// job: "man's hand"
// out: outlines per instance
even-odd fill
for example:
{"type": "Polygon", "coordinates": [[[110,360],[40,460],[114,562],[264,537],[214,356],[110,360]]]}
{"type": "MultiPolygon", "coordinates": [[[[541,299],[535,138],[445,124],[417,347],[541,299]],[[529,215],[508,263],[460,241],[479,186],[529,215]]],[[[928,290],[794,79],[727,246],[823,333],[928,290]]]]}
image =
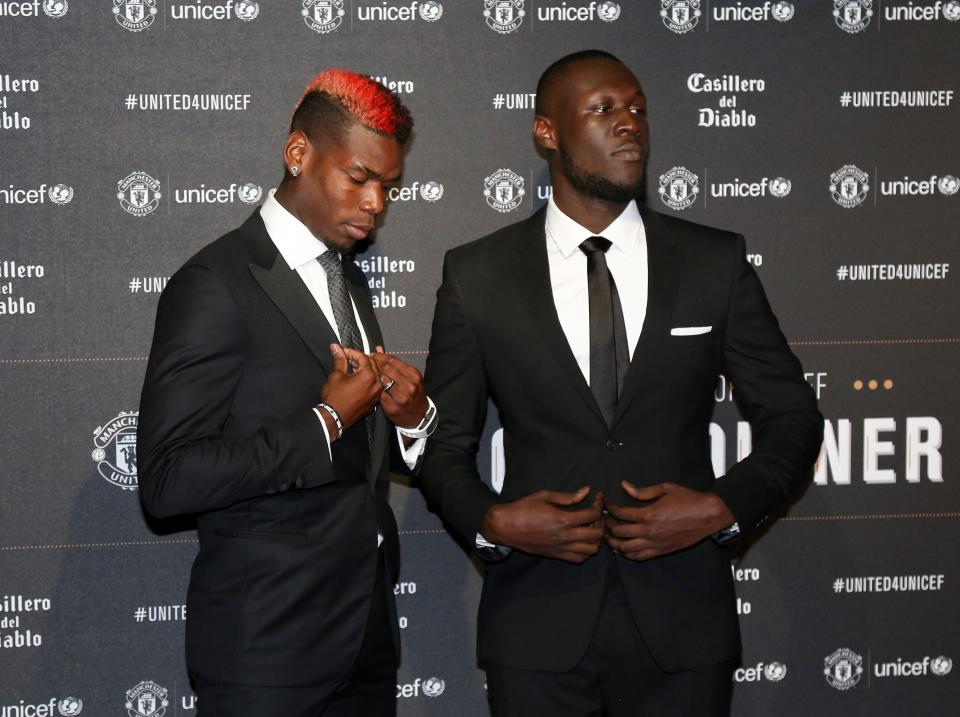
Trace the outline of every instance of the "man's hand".
{"type": "Polygon", "coordinates": [[[542,490],[513,502],[497,504],[487,511],[481,527],[481,533],[485,539],[493,543],[504,545],[529,553],[579,564],[596,554],[603,536],[601,513],[603,494],[598,492],[591,506],[574,510],[567,509],[583,500],[589,495],[589,487],[584,487],[574,493],[555,492],[542,490]]]}
{"type": "Polygon", "coordinates": [[[681,550],[734,523],[736,519],[722,499],[713,493],[697,491],[671,483],[663,483],[641,489],[626,481],[620,481],[624,491],[634,500],[648,502],[641,506],[623,506],[608,500],[605,505],[607,511],[605,540],[611,548],[632,560],[645,560],[681,550]]]}
{"type": "MultiPolygon", "coordinates": [[[[380,377],[376,367],[367,355],[362,352],[331,343],[330,349],[333,360],[333,368],[321,390],[321,401],[333,407],[339,415],[345,430],[363,418],[371,412],[379,400],[381,393],[380,377]]],[[[335,427],[329,431],[331,442],[337,440],[337,433],[335,427]]],[[[329,421],[327,429],[331,429],[329,421]]]]}
{"type": "Polygon", "coordinates": [[[416,428],[423,419],[428,407],[425,384],[419,370],[391,354],[385,353],[382,346],[376,346],[376,352],[369,356],[380,375],[383,390],[380,395],[380,403],[387,418],[396,426],[403,428],[416,428]]]}

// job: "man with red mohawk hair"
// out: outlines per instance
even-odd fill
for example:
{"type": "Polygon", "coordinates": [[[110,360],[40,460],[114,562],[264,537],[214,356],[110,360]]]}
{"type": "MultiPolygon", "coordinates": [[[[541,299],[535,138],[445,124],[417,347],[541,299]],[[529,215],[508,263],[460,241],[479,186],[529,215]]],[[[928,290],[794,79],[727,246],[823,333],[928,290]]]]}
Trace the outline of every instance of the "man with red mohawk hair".
{"type": "Polygon", "coordinates": [[[415,468],[437,416],[418,370],[385,351],[364,275],[350,258],[354,246],[373,230],[390,188],[399,180],[413,121],[407,109],[383,85],[346,70],[329,70],[313,79],[296,107],[282,155],[286,172],[279,186],[243,225],[206,246],[173,275],[162,295],[141,399],[138,441],[142,504],[153,517],[195,516],[200,544],[189,584],[186,657],[201,717],[393,716],[399,640],[393,590],[398,564],[397,526],[387,500],[389,468],[415,468]]]}

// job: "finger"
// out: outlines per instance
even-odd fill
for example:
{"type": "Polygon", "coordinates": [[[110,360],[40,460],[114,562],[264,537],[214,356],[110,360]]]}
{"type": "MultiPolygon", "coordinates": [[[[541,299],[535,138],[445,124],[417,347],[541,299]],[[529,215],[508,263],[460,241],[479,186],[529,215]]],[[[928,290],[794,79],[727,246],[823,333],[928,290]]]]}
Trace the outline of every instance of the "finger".
{"type": "Polygon", "coordinates": [[[564,544],[564,552],[573,553],[585,556],[589,556],[596,555],[599,550],[599,541],[582,541],[580,542],[564,544]]]}
{"type": "Polygon", "coordinates": [[[333,359],[333,371],[335,372],[346,373],[348,365],[347,358],[341,346],[337,344],[331,344],[329,348],[333,359]]]}
{"type": "Polygon", "coordinates": [[[650,539],[650,532],[649,527],[640,523],[632,522],[620,522],[609,526],[607,533],[608,535],[618,539],[650,539]]]}
{"type": "Polygon", "coordinates": [[[397,383],[396,379],[392,378],[390,374],[385,371],[381,369],[380,374],[380,380],[384,391],[387,392],[391,391],[397,383]]]}
{"type": "Polygon", "coordinates": [[[602,527],[585,524],[580,526],[568,529],[563,534],[561,542],[568,543],[578,543],[585,542],[598,543],[603,539],[604,531],[602,527]]]}
{"type": "Polygon", "coordinates": [[[655,500],[663,495],[667,492],[666,485],[662,483],[642,488],[637,487],[628,481],[622,479],[621,486],[628,495],[636,500],[648,501],[655,500]]]}
{"type": "Polygon", "coordinates": [[[554,491],[544,491],[544,498],[549,502],[558,506],[566,506],[573,505],[582,501],[588,494],[590,489],[589,486],[585,486],[572,493],[554,491]]]}
{"type": "Polygon", "coordinates": [[[376,356],[382,356],[381,363],[382,368],[388,367],[392,370],[393,374],[398,380],[402,377],[412,383],[418,382],[421,378],[420,371],[415,367],[392,354],[383,353],[376,356]]]}
{"type": "Polygon", "coordinates": [[[355,349],[343,347],[342,349],[348,361],[356,367],[356,370],[361,370],[369,368],[375,370],[373,363],[368,355],[355,349]]]}
{"type": "Polygon", "coordinates": [[[641,508],[624,506],[612,501],[608,500],[605,505],[609,515],[613,516],[617,522],[625,522],[632,523],[641,521],[644,517],[643,513],[641,508]]]}
{"type": "Polygon", "coordinates": [[[660,547],[653,541],[643,538],[622,539],[614,536],[608,536],[606,539],[607,544],[612,548],[617,551],[624,554],[630,554],[648,550],[656,550],[660,547]]]}
{"type": "Polygon", "coordinates": [[[377,345],[375,348],[375,353],[380,354],[386,354],[382,345],[377,345]]]}

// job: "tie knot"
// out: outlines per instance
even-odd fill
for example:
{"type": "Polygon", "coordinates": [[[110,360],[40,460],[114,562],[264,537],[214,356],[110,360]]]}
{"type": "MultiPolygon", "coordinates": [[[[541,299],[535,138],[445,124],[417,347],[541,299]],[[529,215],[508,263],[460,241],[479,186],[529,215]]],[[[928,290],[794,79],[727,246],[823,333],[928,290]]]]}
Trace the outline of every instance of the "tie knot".
{"type": "Polygon", "coordinates": [[[333,251],[325,251],[317,257],[317,259],[328,275],[333,274],[342,274],[342,265],[338,253],[333,251]]]}
{"type": "Polygon", "coordinates": [[[598,251],[604,253],[613,245],[608,239],[600,236],[592,236],[582,242],[579,246],[580,250],[586,255],[593,253],[598,251]]]}

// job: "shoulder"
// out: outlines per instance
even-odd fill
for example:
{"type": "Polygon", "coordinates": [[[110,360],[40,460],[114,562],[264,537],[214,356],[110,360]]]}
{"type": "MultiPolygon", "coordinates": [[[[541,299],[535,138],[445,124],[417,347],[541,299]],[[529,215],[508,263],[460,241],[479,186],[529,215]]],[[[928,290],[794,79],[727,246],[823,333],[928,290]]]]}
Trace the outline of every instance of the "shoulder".
{"type": "Polygon", "coordinates": [[[544,210],[539,210],[529,217],[504,227],[484,236],[447,251],[447,261],[458,264],[465,263],[473,266],[478,262],[484,263],[505,261],[511,252],[523,242],[543,240],[544,233],[544,210]]]}
{"type": "Polygon", "coordinates": [[[716,245],[732,247],[743,237],[737,232],[701,224],[672,215],[663,214],[652,210],[644,206],[641,211],[644,225],[648,233],[660,231],[679,241],[689,244],[694,247],[716,245]]]}

